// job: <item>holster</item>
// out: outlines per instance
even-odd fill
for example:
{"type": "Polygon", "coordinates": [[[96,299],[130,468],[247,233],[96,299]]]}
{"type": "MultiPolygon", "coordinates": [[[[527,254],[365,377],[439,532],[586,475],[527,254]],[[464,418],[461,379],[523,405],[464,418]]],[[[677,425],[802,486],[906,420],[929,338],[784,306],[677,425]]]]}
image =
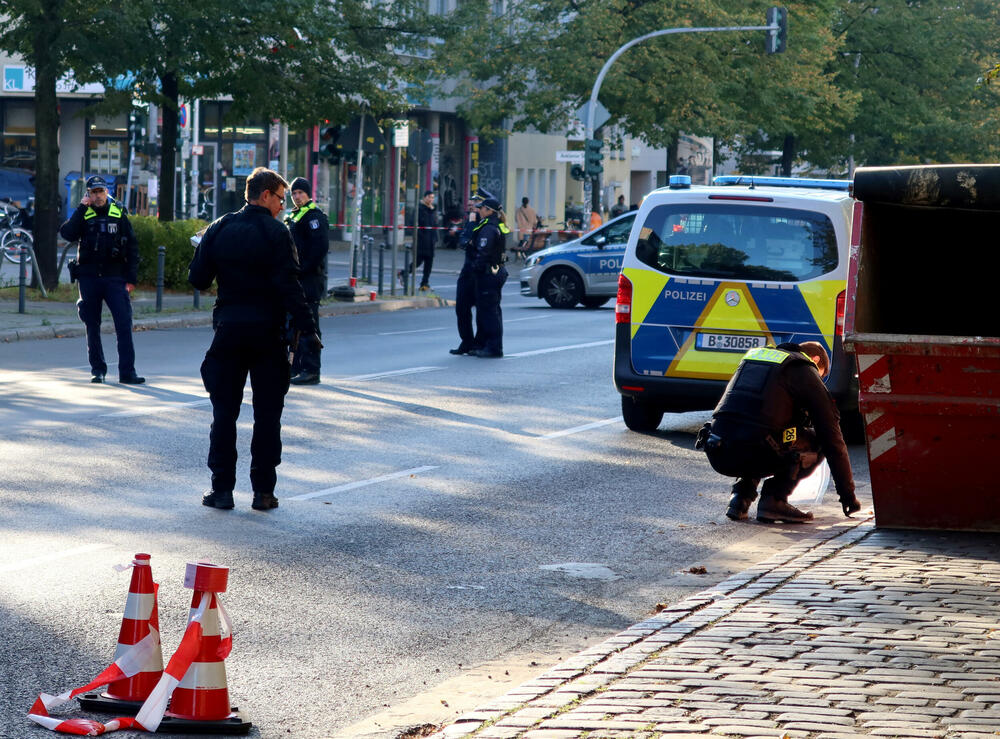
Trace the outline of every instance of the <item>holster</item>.
{"type": "Polygon", "coordinates": [[[79,276],[79,262],[75,259],[71,259],[68,263],[68,270],[70,278],[70,283],[75,283],[79,276]]]}

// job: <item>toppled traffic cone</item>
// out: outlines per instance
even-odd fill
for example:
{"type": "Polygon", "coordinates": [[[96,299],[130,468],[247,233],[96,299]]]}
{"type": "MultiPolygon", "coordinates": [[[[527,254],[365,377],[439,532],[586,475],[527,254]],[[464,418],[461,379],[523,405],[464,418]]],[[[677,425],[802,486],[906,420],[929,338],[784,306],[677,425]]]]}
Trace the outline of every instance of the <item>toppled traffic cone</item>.
{"type": "Polygon", "coordinates": [[[109,684],[108,689],[100,693],[88,692],[76,697],[82,708],[93,711],[132,714],[136,713],[160,679],[163,669],[162,649],[160,644],[156,586],[152,579],[149,554],[138,553],[132,563],[132,577],[115,654],[115,662],[132,660],[137,672],[109,684]],[[130,656],[144,640],[150,640],[149,649],[140,649],[142,660],[135,660],[130,656]]]}
{"type": "Polygon", "coordinates": [[[247,734],[252,725],[236,707],[230,705],[224,660],[230,653],[232,646],[231,622],[217,595],[227,590],[228,568],[204,562],[187,564],[184,586],[194,591],[188,625],[178,649],[170,659],[159,682],[135,718],[136,723],[149,732],[232,734],[247,734]],[[170,710],[166,711],[168,699],[170,710]]]}
{"type": "Polygon", "coordinates": [[[157,585],[153,582],[148,554],[136,554],[131,565],[119,566],[121,570],[133,568],[132,579],[114,662],[88,684],[56,695],[41,693],[30,710],[28,718],[45,728],[65,733],[94,736],[110,731],[131,727],[135,721],[130,718],[116,718],[104,724],[87,719],[62,719],[49,716],[49,711],[80,696],[83,707],[92,708],[96,702],[102,704],[98,710],[111,710],[134,713],[162,675],[162,660],[156,599],[157,585]],[[115,687],[100,695],[115,695],[105,699],[88,692],[109,684],[115,687]],[[85,703],[83,695],[90,697],[85,703]]]}

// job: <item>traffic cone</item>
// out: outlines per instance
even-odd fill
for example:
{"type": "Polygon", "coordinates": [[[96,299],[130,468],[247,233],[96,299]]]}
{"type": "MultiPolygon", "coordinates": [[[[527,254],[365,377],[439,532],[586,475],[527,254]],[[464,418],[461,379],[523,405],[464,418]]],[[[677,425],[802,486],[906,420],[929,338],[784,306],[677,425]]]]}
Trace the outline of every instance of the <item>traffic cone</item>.
{"type": "Polygon", "coordinates": [[[217,595],[227,590],[228,568],[204,562],[187,564],[184,586],[194,590],[188,624],[180,645],[168,663],[160,682],[136,717],[136,721],[148,731],[184,733],[247,734],[252,725],[238,709],[230,704],[225,667],[225,660],[232,648],[231,623],[217,595]]]}
{"type": "Polygon", "coordinates": [[[88,692],[76,697],[83,709],[101,712],[135,714],[160,679],[163,669],[163,662],[159,631],[156,585],[153,581],[149,554],[137,553],[132,563],[132,575],[114,659],[115,664],[124,667],[124,673],[132,676],[113,680],[104,692],[88,692]]]}

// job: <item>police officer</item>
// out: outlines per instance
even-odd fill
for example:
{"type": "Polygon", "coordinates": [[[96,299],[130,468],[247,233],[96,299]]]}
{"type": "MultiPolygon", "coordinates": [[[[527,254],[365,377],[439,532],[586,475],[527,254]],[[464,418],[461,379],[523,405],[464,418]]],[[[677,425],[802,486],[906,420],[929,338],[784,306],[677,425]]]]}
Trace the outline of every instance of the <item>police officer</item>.
{"type": "Polygon", "coordinates": [[[503,356],[502,339],[502,329],[501,290],[508,276],[505,266],[506,237],[510,230],[503,221],[501,206],[496,198],[486,198],[477,209],[480,220],[473,229],[473,247],[475,251],[472,267],[476,282],[475,293],[477,338],[482,347],[468,351],[470,355],[485,358],[498,358],[503,356]]]}
{"type": "Polygon", "coordinates": [[[476,250],[473,244],[474,230],[478,222],[478,208],[486,196],[480,192],[471,197],[471,208],[458,240],[459,248],[465,249],[465,258],[457,280],[455,308],[460,343],[458,347],[448,351],[455,355],[465,355],[482,347],[474,334],[472,313],[476,299],[476,280],[473,268],[476,250]]]}
{"type": "MultiPolygon", "coordinates": [[[[327,259],[329,248],[329,229],[327,217],[311,199],[311,185],[305,178],[299,177],[291,182],[291,195],[295,208],[287,215],[285,222],[291,233],[297,250],[301,273],[300,280],[316,326],[317,336],[321,337],[319,326],[319,302],[326,292],[327,268],[327,259]]],[[[321,356],[303,344],[294,353],[291,383],[298,385],[311,385],[320,383],[321,356]]]]}
{"type": "Polygon", "coordinates": [[[87,192],[70,218],[60,229],[60,235],[68,241],[79,241],[78,258],[70,270],[79,283],[78,313],[86,328],[89,360],[93,383],[104,383],[107,370],[100,332],[102,306],[106,303],[112,315],[117,337],[119,382],[125,384],[142,384],[146,379],[137,375],[135,367],[135,353],[132,335],[132,313],[130,295],[137,281],[138,244],[124,210],[109,198],[106,181],[101,176],[92,176],[86,182],[87,192]]]}
{"type": "Polygon", "coordinates": [[[223,509],[232,509],[236,464],[236,426],[248,373],[251,382],[254,423],[251,447],[250,479],[254,494],[252,508],[265,511],[279,506],[274,492],[281,451],[280,426],[284,395],[288,392],[290,376],[284,327],[287,315],[301,335],[301,342],[317,353],[321,348],[313,316],[298,278],[299,267],[290,231],[276,218],[284,208],[287,182],[274,171],[259,166],[247,177],[245,194],[247,206],[212,223],[199,244],[189,268],[189,282],[202,291],[217,281],[218,288],[213,317],[215,335],[200,370],[213,407],[208,465],[212,473],[212,489],[203,496],[203,505],[223,509]]]}
{"type": "Polygon", "coordinates": [[[829,461],[843,511],[848,516],[859,510],[847,449],[839,427],[839,413],[822,380],[829,370],[829,359],[824,348],[816,341],[750,350],[742,359],[713,414],[713,421],[702,430],[697,447],[704,449],[713,468],[720,474],[737,477],[726,515],[733,520],[745,520],[761,479],[766,477],[757,509],[757,519],[766,522],[800,523],[813,520],[812,513],[802,511],[787,502],[799,479],[806,476],[826,457],[829,461]]]}

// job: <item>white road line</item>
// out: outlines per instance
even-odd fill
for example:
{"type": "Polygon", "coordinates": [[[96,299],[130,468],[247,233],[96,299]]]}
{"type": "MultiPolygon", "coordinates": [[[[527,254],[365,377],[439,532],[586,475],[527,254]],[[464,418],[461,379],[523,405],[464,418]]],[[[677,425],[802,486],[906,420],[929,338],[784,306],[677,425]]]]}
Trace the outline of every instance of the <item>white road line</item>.
{"type": "Polygon", "coordinates": [[[441,331],[446,330],[446,327],[439,327],[437,328],[429,328],[403,331],[385,332],[380,332],[376,335],[383,336],[399,335],[441,331]]]}
{"type": "Polygon", "coordinates": [[[82,546],[12,563],[0,565],[0,572],[9,572],[22,569],[26,569],[36,565],[56,560],[75,556],[89,552],[108,548],[112,544],[100,543],[82,546]]]}
{"type": "Polygon", "coordinates": [[[319,497],[347,491],[407,476],[414,475],[431,470],[437,469],[437,466],[422,466],[384,475],[378,477],[346,484],[311,493],[304,494],[288,498],[286,500],[307,500],[319,497]]]}
{"type": "Polygon", "coordinates": [[[596,428],[623,422],[623,416],[617,416],[617,417],[587,424],[572,428],[543,435],[539,438],[546,439],[550,439],[562,437],[596,428]]]}
{"type": "Polygon", "coordinates": [[[610,345],[614,343],[614,339],[610,340],[554,347],[550,348],[514,353],[505,354],[505,358],[534,356],[549,353],[577,349],[610,345]]]}
{"type": "Polygon", "coordinates": [[[360,381],[413,374],[434,371],[443,368],[435,366],[422,366],[378,373],[341,378],[331,381],[335,384],[339,382],[352,381],[360,381]]]}
{"type": "Polygon", "coordinates": [[[536,316],[514,319],[505,319],[503,323],[506,324],[510,323],[523,321],[542,320],[552,317],[547,315],[542,315],[540,316],[536,316]]]}
{"type": "Polygon", "coordinates": [[[187,408],[207,405],[211,402],[209,398],[206,398],[194,401],[157,406],[153,406],[110,413],[100,415],[101,418],[123,418],[134,417],[172,411],[187,408]]]}

